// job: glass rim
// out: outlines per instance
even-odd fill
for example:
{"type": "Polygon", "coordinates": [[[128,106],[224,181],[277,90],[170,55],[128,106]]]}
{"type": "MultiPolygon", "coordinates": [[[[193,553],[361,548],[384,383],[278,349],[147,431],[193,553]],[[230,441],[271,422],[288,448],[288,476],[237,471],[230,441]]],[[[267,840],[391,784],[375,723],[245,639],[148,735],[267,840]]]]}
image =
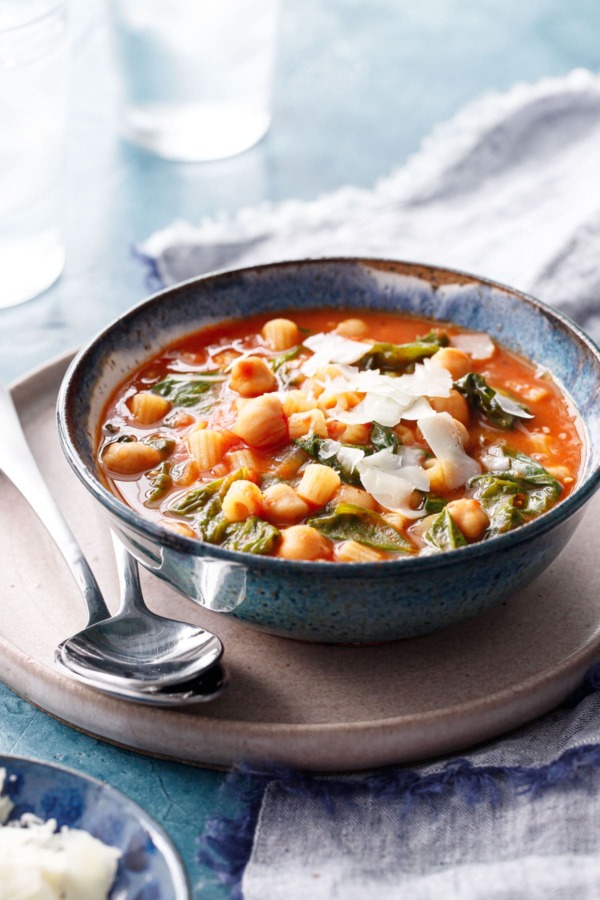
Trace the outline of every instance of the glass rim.
{"type": "Polygon", "coordinates": [[[66,10],[68,0],[56,0],[45,10],[37,14],[32,18],[18,24],[4,27],[0,24],[0,35],[6,35],[29,29],[38,25],[46,19],[50,18],[58,12],[62,10],[66,10]]]}

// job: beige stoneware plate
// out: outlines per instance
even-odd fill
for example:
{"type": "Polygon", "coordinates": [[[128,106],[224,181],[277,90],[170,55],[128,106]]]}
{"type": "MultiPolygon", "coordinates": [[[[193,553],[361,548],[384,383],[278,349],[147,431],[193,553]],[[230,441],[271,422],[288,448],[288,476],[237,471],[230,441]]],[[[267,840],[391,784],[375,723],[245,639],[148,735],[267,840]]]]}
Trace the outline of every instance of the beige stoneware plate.
{"type": "MultiPolygon", "coordinates": [[[[177,711],[135,705],[101,695],[61,676],[52,665],[54,646],[85,625],[84,604],[60,554],[30,508],[0,472],[0,647],[2,680],[24,698],[76,728],[131,749],[202,765],[229,766],[241,760],[270,761],[313,770],[343,771],[425,759],[464,748],[518,726],[553,707],[575,687],[589,665],[600,656],[600,573],[594,558],[600,524],[600,502],[593,503],[575,537],[556,562],[528,588],[486,615],[432,636],[378,646],[348,647],[300,643],[260,633],[192,604],[145,571],[142,578],[146,599],[155,611],[205,625],[222,638],[232,683],[225,695],[207,706],[177,711]]],[[[116,605],[117,583],[108,530],[100,511],[67,466],[59,448],[54,413],[57,391],[70,358],[64,357],[37,370],[15,385],[12,392],[37,461],[96,573],[111,608],[116,605]]]]}

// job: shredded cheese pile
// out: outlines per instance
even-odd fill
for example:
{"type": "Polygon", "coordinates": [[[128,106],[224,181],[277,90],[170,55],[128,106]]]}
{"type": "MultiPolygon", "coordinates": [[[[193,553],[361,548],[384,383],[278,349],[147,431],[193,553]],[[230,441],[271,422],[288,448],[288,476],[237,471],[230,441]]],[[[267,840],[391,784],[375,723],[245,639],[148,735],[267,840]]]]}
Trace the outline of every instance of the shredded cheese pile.
{"type": "MultiPolygon", "coordinates": [[[[0,796],[0,900],[106,900],[115,877],[120,851],[103,843],[85,831],[65,827],[56,832],[57,822],[52,819],[44,822],[32,815],[25,815],[18,821],[4,824],[13,807],[9,797],[0,796]]],[[[4,784],[5,770],[0,769],[0,794],[4,784]]]]}
{"type": "MultiPolygon", "coordinates": [[[[350,391],[365,394],[364,399],[350,410],[334,407],[329,410],[329,415],[346,424],[378,424],[392,428],[404,420],[415,421],[434,455],[442,464],[447,484],[452,489],[461,487],[473,476],[481,472],[481,465],[466,453],[456,424],[447,412],[435,412],[427,398],[451,396],[452,374],[429,358],[415,364],[413,373],[397,376],[386,375],[377,370],[362,371],[353,365],[370,349],[370,344],[349,340],[335,334],[321,333],[309,337],[303,345],[314,353],[301,367],[302,373],[319,381],[324,389],[323,398],[334,398],[350,391]],[[319,371],[332,364],[336,365],[336,372],[319,379],[319,371]]],[[[429,476],[423,465],[425,453],[403,447],[398,455],[386,449],[367,457],[363,451],[344,448],[339,442],[329,441],[328,446],[329,453],[358,471],[363,486],[382,507],[399,511],[408,518],[419,518],[423,513],[412,509],[409,502],[413,490],[428,491],[430,487],[429,476]]],[[[470,347],[478,352],[479,359],[493,351],[493,344],[486,336],[472,335],[470,347]]]]}

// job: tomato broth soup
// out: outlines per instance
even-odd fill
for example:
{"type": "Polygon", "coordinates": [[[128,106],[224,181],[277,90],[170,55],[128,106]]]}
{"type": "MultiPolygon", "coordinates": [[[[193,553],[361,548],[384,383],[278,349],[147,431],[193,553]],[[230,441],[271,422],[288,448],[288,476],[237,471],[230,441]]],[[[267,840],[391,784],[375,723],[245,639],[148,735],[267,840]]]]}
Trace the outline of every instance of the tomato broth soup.
{"type": "Polygon", "coordinates": [[[300,560],[367,562],[437,553],[494,537],[527,523],[567,496],[575,486],[583,454],[581,431],[575,409],[549,373],[482,334],[447,323],[389,313],[319,310],[226,322],[188,336],[147,363],[122,384],[107,405],[98,442],[99,467],[111,491],[139,513],[180,534],[233,550],[300,560]]]}

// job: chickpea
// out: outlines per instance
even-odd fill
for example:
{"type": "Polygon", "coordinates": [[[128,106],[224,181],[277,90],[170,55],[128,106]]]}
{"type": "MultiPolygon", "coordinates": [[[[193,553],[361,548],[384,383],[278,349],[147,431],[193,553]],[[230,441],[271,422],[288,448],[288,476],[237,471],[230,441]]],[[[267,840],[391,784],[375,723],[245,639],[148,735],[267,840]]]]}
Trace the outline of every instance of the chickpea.
{"type": "Polygon", "coordinates": [[[440,460],[435,458],[425,459],[423,465],[426,470],[429,477],[430,489],[434,493],[439,494],[448,491],[448,486],[445,475],[443,466],[440,460]]]}
{"type": "Polygon", "coordinates": [[[238,412],[237,418],[232,430],[239,437],[252,447],[259,448],[272,448],[285,443],[288,439],[288,430],[280,399],[274,394],[267,394],[262,396],[246,400],[238,412]]]}
{"type": "Polygon", "coordinates": [[[102,455],[102,462],[105,467],[115,474],[126,476],[131,476],[139,474],[158,465],[162,458],[160,451],[149,445],[139,441],[121,442],[116,441],[109,444],[105,449],[102,455]]]}
{"type": "Polygon", "coordinates": [[[233,364],[231,370],[230,388],[238,393],[243,397],[256,397],[265,393],[271,392],[277,389],[277,381],[273,372],[261,357],[249,356],[237,360],[233,364]]]}
{"type": "Polygon", "coordinates": [[[470,411],[468,401],[457,391],[452,389],[449,397],[445,398],[436,397],[428,398],[430,404],[436,412],[447,412],[456,420],[462,423],[463,425],[468,426],[470,419],[470,411]]]}
{"type": "Polygon", "coordinates": [[[370,426],[363,424],[355,423],[346,425],[340,435],[339,440],[345,443],[356,444],[368,444],[370,437],[370,426]]]}
{"type": "Polygon", "coordinates": [[[348,339],[360,339],[368,332],[368,326],[361,318],[350,318],[340,322],[335,329],[336,333],[348,339]]]}
{"type": "Polygon", "coordinates": [[[400,423],[393,428],[394,433],[398,436],[401,442],[405,446],[412,446],[416,441],[415,431],[409,427],[400,423]]]}
{"type": "Polygon", "coordinates": [[[474,499],[463,498],[449,502],[447,508],[449,513],[457,526],[464,535],[467,540],[472,542],[480,539],[483,535],[489,525],[489,518],[487,514],[483,509],[478,501],[474,499]]]}
{"type": "Polygon", "coordinates": [[[277,351],[284,351],[290,349],[300,343],[301,339],[300,332],[296,324],[291,320],[283,318],[279,318],[267,321],[262,330],[262,334],[270,349],[277,351]]]}
{"type": "Polygon", "coordinates": [[[352,485],[342,484],[335,496],[336,501],[350,504],[371,510],[376,510],[377,504],[373,497],[366,491],[352,485]]]}
{"type": "Polygon", "coordinates": [[[330,559],[332,554],[332,547],[331,542],[313,527],[306,525],[294,525],[282,531],[280,544],[278,550],[278,555],[283,558],[297,560],[307,560],[330,559]]]}
{"type": "Polygon", "coordinates": [[[273,485],[265,490],[262,496],[263,514],[267,520],[276,523],[288,523],[300,520],[308,515],[309,509],[308,505],[296,492],[290,485],[281,483],[273,485]]]}
{"type": "Polygon", "coordinates": [[[141,391],[132,396],[130,403],[130,408],[135,421],[142,425],[148,425],[156,423],[164,417],[171,409],[171,402],[167,399],[157,394],[150,391],[141,391]]]}
{"type": "Polygon", "coordinates": [[[448,370],[455,381],[473,370],[473,366],[471,358],[464,351],[451,347],[447,347],[439,350],[431,359],[435,364],[448,370]]]}

